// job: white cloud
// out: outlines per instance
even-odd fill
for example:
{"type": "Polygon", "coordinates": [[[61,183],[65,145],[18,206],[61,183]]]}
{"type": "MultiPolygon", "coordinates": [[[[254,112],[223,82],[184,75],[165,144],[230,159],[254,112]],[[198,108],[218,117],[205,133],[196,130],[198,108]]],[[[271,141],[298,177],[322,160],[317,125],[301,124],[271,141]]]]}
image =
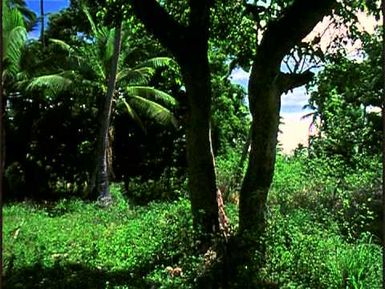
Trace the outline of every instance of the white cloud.
{"type": "Polygon", "coordinates": [[[306,94],[306,90],[304,86],[297,88],[292,91],[290,91],[286,94],[283,95],[281,99],[281,105],[284,106],[301,106],[301,107],[307,104],[308,102],[308,95],[306,94]]]}
{"type": "Polygon", "coordinates": [[[243,86],[247,91],[247,86],[249,78],[250,73],[247,72],[240,68],[237,68],[233,70],[230,76],[231,81],[234,83],[243,86]]]}
{"type": "Polygon", "coordinates": [[[230,77],[231,77],[231,79],[235,81],[242,80],[246,80],[248,79],[250,74],[242,69],[241,68],[238,68],[234,69],[230,77]]]}
{"type": "MultiPolygon", "coordinates": [[[[303,86],[293,90],[282,96],[282,102],[281,104],[283,108],[288,107],[298,107],[298,112],[300,112],[302,107],[308,103],[308,97],[306,94],[306,90],[304,86],[303,86]]],[[[247,85],[249,77],[249,73],[239,68],[236,68],[232,73],[230,77],[233,83],[234,83],[238,84],[242,86],[247,90],[247,85]]]]}

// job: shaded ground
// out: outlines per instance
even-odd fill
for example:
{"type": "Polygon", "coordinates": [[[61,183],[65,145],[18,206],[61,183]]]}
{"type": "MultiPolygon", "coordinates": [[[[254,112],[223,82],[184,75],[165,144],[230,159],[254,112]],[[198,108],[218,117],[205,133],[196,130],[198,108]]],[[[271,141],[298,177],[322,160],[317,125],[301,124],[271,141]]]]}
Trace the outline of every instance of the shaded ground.
{"type": "Polygon", "coordinates": [[[62,265],[58,264],[51,268],[44,268],[38,264],[32,267],[27,267],[16,270],[6,275],[3,279],[3,289],[13,289],[28,288],[33,289],[38,288],[51,289],[74,289],[78,288],[80,289],[119,288],[131,288],[135,289],[148,288],[158,288],[157,284],[141,277],[140,270],[137,272],[121,271],[109,272],[95,268],[91,268],[78,264],[68,264],[62,265]]]}

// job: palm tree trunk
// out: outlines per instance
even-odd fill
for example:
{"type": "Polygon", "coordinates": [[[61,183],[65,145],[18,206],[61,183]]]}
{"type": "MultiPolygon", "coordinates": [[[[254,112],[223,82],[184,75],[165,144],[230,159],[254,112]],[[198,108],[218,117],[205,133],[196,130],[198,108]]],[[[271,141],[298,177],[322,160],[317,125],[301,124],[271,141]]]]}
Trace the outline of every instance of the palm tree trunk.
{"type": "Polygon", "coordinates": [[[383,284],[383,288],[385,288],[385,0],[381,0],[382,10],[383,25],[382,42],[383,40],[382,47],[382,72],[383,84],[382,107],[382,146],[382,164],[383,168],[382,175],[382,248],[383,274],[383,278],[382,280],[383,284]]]}
{"type": "MultiPolygon", "coordinates": [[[[4,131],[5,133],[4,122],[5,103],[3,100],[4,97],[3,92],[3,76],[2,78],[3,72],[3,35],[3,1],[0,1],[0,204],[2,204],[3,184],[3,177],[4,169],[5,161],[4,163],[5,157],[5,136],[4,131]]],[[[3,213],[1,209],[0,216],[0,229],[3,233],[3,213]]],[[[0,265],[3,269],[3,254],[1,254],[0,259],[0,265]]],[[[1,237],[0,239],[0,245],[1,251],[3,247],[3,242],[1,237]]],[[[2,274],[0,274],[0,284],[2,284],[2,274]]]]}
{"type": "Polygon", "coordinates": [[[44,29],[44,0],[40,0],[40,14],[41,28],[40,37],[43,48],[45,47],[44,29]]]}
{"type": "Polygon", "coordinates": [[[113,98],[115,91],[117,70],[121,47],[121,39],[122,27],[121,22],[115,30],[114,47],[114,52],[112,57],[110,73],[108,77],[108,86],[103,108],[102,112],[99,115],[99,125],[100,125],[95,154],[96,165],[91,181],[91,197],[95,198],[97,195],[100,199],[104,199],[106,200],[111,198],[109,190],[108,170],[107,151],[109,144],[109,135],[108,135],[110,124],[113,98]]]}
{"type": "Polygon", "coordinates": [[[5,139],[4,130],[4,120],[5,106],[4,97],[5,99],[3,88],[3,57],[4,53],[3,48],[3,4],[1,0],[0,3],[0,147],[1,145],[0,154],[0,189],[2,192],[2,180],[4,165],[5,149],[5,145],[4,147],[5,142],[4,137],[5,139]]]}

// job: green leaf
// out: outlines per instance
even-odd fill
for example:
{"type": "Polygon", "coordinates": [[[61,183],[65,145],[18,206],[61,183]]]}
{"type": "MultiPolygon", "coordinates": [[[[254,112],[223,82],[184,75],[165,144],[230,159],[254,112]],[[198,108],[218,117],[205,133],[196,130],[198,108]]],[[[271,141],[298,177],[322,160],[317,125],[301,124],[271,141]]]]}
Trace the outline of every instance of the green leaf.
{"type": "Polygon", "coordinates": [[[128,113],[131,117],[140,127],[145,133],[146,131],[146,130],[143,124],[143,123],[139,117],[129,104],[127,103],[125,99],[122,99],[122,101],[124,104],[126,108],[128,113]]]}
{"type": "Polygon", "coordinates": [[[171,111],[155,102],[136,95],[133,95],[129,97],[128,101],[131,106],[135,107],[136,110],[145,115],[153,119],[159,123],[165,125],[170,125],[177,126],[177,122],[171,111]]]}
{"type": "MultiPolygon", "coordinates": [[[[28,85],[26,89],[31,91],[34,90],[39,89],[46,90],[46,91],[55,95],[66,90],[72,84],[72,80],[67,77],[66,77],[61,74],[52,74],[50,75],[45,75],[34,78],[28,85]]],[[[70,72],[66,73],[69,74],[70,72]]]]}
{"type": "Polygon", "coordinates": [[[139,95],[143,98],[148,99],[150,99],[154,101],[163,103],[166,105],[176,106],[176,100],[170,95],[164,92],[154,88],[145,86],[130,86],[126,88],[126,92],[130,95],[139,95]]]}

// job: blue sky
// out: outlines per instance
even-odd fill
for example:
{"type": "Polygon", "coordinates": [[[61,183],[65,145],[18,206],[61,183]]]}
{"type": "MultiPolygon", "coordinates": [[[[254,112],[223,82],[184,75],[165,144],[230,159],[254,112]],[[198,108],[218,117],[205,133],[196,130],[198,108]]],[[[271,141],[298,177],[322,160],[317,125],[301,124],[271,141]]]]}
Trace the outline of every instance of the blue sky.
{"type": "MultiPolygon", "coordinates": [[[[281,113],[303,113],[304,115],[309,111],[301,109],[308,103],[308,95],[306,94],[306,90],[304,86],[303,86],[293,90],[293,91],[286,94],[282,96],[281,101],[281,113]]],[[[241,69],[235,69],[231,75],[232,81],[246,88],[247,89],[248,80],[249,78],[249,74],[241,69]]]]}
{"type": "MultiPolygon", "coordinates": [[[[53,13],[58,11],[69,6],[70,0],[44,0],[45,25],[46,27],[48,19],[50,13],[53,13]]],[[[29,8],[34,11],[39,17],[40,13],[40,0],[26,0],[26,2],[29,8]]],[[[38,38],[40,34],[40,21],[34,28],[34,30],[30,33],[30,37],[33,38],[38,38]]]]}

